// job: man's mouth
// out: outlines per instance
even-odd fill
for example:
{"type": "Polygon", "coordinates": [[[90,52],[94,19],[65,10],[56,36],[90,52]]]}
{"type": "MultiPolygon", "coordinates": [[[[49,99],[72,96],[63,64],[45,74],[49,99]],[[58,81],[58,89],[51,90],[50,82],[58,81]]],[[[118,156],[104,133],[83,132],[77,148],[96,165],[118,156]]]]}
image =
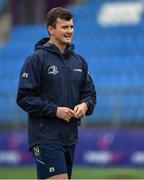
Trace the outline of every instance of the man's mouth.
{"type": "Polygon", "coordinates": [[[71,39],[72,36],[71,35],[67,36],[69,35],[63,37],[70,39],[71,39]]]}

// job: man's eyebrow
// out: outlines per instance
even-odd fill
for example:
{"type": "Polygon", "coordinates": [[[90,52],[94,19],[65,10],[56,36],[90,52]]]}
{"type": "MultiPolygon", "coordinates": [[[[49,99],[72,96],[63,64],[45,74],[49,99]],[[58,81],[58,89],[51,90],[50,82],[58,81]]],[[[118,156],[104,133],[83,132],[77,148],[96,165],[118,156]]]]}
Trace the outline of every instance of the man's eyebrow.
{"type": "Polygon", "coordinates": [[[74,25],[62,25],[62,27],[70,27],[68,26],[73,27],[74,27],[74,25]]]}

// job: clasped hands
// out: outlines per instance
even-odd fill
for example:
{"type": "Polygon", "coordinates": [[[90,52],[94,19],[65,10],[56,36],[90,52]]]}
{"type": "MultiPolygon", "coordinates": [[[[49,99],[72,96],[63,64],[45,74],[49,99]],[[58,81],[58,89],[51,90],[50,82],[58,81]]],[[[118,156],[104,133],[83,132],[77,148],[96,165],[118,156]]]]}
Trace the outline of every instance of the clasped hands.
{"type": "Polygon", "coordinates": [[[57,117],[66,121],[69,122],[71,118],[80,118],[84,117],[88,109],[87,105],[86,103],[82,103],[77,105],[76,105],[73,110],[69,108],[65,107],[58,107],[57,110],[56,115],[57,117]]]}

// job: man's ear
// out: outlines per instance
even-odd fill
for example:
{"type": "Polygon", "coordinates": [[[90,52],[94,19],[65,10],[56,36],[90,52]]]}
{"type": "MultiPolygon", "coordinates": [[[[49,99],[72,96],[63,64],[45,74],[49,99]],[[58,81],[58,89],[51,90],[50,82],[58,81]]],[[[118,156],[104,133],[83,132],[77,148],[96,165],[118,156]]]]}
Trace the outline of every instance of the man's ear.
{"type": "Polygon", "coordinates": [[[53,35],[54,29],[52,26],[48,26],[48,31],[50,35],[53,35]]]}

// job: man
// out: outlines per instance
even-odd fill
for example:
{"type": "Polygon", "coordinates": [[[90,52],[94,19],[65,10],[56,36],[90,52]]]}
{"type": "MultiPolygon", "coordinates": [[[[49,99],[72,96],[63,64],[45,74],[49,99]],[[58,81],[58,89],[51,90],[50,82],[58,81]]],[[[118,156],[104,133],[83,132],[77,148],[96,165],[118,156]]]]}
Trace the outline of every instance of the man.
{"type": "Polygon", "coordinates": [[[75,146],[77,142],[78,136],[77,130],[80,123],[80,119],[86,115],[90,115],[92,113],[96,103],[96,94],[94,85],[90,76],[88,73],[87,65],[84,59],[74,51],[74,47],[71,43],[71,39],[73,34],[73,14],[69,10],[59,7],[51,9],[47,15],[47,27],[49,35],[49,38],[44,38],[36,44],[34,53],[26,59],[21,71],[18,91],[17,96],[17,104],[28,113],[28,132],[29,148],[32,152],[35,158],[37,167],[37,175],[39,179],[46,179],[50,178],[55,179],[70,179],[71,177],[75,146]]]}

